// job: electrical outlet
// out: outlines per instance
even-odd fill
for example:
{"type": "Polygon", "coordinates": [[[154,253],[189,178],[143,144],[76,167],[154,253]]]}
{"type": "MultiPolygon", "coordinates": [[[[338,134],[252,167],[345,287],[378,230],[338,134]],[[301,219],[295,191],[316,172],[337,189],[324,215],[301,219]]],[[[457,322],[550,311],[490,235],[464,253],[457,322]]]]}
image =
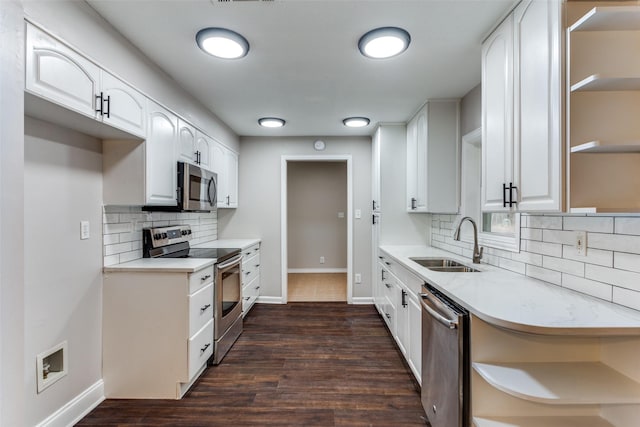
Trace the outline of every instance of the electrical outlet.
{"type": "Polygon", "coordinates": [[[338,218],[344,218],[345,215],[344,212],[338,212],[338,218]]]}
{"type": "Polygon", "coordinates": [[[322,256],[320,258],[320,264],[324,264],[325,262],[325,258],[326,257],[322,256]]]}
{"type": "Polygon", "coordinates": [[[586,256],[587,244],[587,236],[585,231],[576,231],[575,234],[575,246],[577,254],[578,255],[582,256],[586,256]]]}
{"type": "Polygon", "coordinates": [[[356,273],[355,276],[355,283],[359,284],[360,283],[362,282],[362,278],[360,273],[356,273]]]}

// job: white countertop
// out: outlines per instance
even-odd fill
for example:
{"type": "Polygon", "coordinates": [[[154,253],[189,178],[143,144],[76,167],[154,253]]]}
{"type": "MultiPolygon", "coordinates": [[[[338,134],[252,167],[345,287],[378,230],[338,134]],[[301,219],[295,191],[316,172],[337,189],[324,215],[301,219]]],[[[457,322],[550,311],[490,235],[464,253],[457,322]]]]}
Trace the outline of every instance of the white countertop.
{"type": "Polygon", "coordinates": [[[190,273],[215,264],[216,259],[190,258],[143,258],[135,260],[102,268],[104,272],[179,272],[190,273]]]}
{"type": "Polygon", "coordinates": [[[423,279],[466,308],[474,315],[494,325],[518,331],[551,335],[640,335],[640,311],[633,310],[564,288],[485,264],[472,264],[471,260],[436,248],[421,246],[382,246],[379,248],[407,269],[423,279]],[[467,273],[439,272],[430,270],[410,260],[409,257],[441,257],[450,258],[482,271],[467,273]]]}
{"type": "Polygon", "coordinates": [[[260,243],[261,239],[257,238],[252,239],[220,239],[203,243],[197,245],[193,245],[194,248],[239,248],[243,250],[255,244],[260,243]]]}

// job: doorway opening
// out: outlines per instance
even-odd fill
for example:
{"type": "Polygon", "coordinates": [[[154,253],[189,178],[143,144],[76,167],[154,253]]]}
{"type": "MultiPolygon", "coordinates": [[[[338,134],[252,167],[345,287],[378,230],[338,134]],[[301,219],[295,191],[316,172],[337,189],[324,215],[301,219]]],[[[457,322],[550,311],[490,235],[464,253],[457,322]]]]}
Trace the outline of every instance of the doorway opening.
{"type": "Polygon", "coordinates": [[[345,301],[351,303],[352,297],[351,271],[352,267],[352,222],[351,218],[352,196],[351,155],[341,156],[283,156],[281,168],[281,193],[282,296],[283,302],[312,301],[345,301]]]}

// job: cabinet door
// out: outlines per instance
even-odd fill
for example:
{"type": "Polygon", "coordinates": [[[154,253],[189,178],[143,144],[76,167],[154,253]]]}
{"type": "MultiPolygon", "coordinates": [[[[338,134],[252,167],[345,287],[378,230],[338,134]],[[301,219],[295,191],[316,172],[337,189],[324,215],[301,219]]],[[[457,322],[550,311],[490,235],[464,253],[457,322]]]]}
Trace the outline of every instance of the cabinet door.
{"type": "Polygon", "coordinates": [[[407,299],[408,303],[408,307],[409,345],[409,349],[408,362],[416,377],[418,382],[421,383],[421,375],[422,361],[421,357],[422,351],[422,345],[421,318],[422,314],[419,300],[414,296],[408,296],[407,299]]]}
{"type": "MultiPolygon", "coordinates": [[[[407,123],[406,146],[406,167],[407,181],[406,186],[407,212],[419,212],[419,201],[418,176],[420,167],[421,167],[418,154],[419,148],[418,149],[419,141],[418,123],[420,112],[407,123]]],[[[424,137],[426,135],[419,135],[424,137]]]]}
{"type": "Polygon", "coordinates": [[[536,1],[528,0],[521,3],[514,11],[514,64],[514,88],[516,113],[514,119],[515,177],[518,183],[518,211],[558,211],[562,209],[562,179],[561,175],[562,143],[561,123],[562,113],[561,55],[561,1],[536,1]]]}
{"type": "Polygon", "coordinates": [[[397,319],[396,328],[396,340],[399,348],[406,359],[410,358],[408,354],[410,341],[410,336],[408,300],[409,297],[405,288],[401,284],[397,288],[397,294],[398,292],[396,315],[397,319]]]}
{"type": "Polygon", "coordinates": [[[107,72],[102,71],[101,90],[104,98],[109,97],[108,106],[108,116],[103,114],[102,121],[110,125],[116,127],[143,138],[146,136],[146,97],[133,88],[107,72]]]}
{"type": "Polygon", "coordinates": [[[214,141],[212,149],[212,171],[217,172],[217,201],[218,199],[217,207],[220,208],[227,207],[226,203],[228,194],[227,189],[228,181],[226,175],[226,163],[225,159],[226,155],[226,148],[214,141]]]}
{"type": "Polygon", "coordinates": [[[177,118],[171,112],[149,100],[149,115],[146,145],[146,204],[151,205],[176,205],[177,173],[176,151],[177,135],[177,118]]]}
{"type": "Polygon", "coordinates": [[[226,157],[226,161],[227,195],[228,199],[226,201],[229,208],[238,208],[238,156],[234,151],[227,150],[226,157]]]}
{"type": "Polygon", "coordinates": [[[211,169],[212,146],[212,142],[210,138],[198,131],[196,131],[196,135],[195,150],[198,154],[200,166],[206,169],[211,169]]]}
{"type": "Polygon", "coordinates": [[[503,185],[512,181],[513,146],[513,58],[513,15],[509,15],[483,44],[481,57],[482,69],[482,186],[481,194],[483,211],[503,211],[511,209],[503,206],[503,185]]]}
{"type": "Polygon", "coordinates": [[[100,71],[97,66],[60,42],[27,22],[26,33],[26,67],[25,86],[26,90],[46,99],[90,117],[96,118],[95,103],[95,97],[99,90],[100,71]]]}
{"type": "Polygon", "coordinates": [[[196,138],[196,131],[194,127],[182,120],[178,118],[178,160],[190,163],[196,163],[197,159],[195,154],[196,138]]]}

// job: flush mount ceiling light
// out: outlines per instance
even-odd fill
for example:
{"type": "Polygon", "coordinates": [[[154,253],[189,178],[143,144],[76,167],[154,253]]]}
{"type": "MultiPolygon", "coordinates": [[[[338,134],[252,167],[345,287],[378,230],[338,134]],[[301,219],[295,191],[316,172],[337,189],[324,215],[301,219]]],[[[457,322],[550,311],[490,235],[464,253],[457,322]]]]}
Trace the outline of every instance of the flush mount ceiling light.
{"type": "Polygon", "coordinates": [[[237,59],[246,56],[249,50],[249,43],[242,35],[230,30],[222,28],[212,28],[201,29],[196,35],[196,40],[198,45],[202,50],[211,55],[219,58],[228,59],[237,59]]]}
{"type": "Polygon", "coordinates": [[[285,120],[279,118],[271,117],[270,117],[259,118],[258,122],[260,126],[270,128],[277,128],[282,127],[286,124],[285,120]]]}
{"type": "Polygon", "coordinates": [[[411,38],[408,32],[403,29],[395,27],[382,27],[370,31],[363,35],[359,40],[358,47],[361,53],[366,57],[378,59],[389,58],[398,55],[406,50],[410,44],[411,38]]]}
{"type": "Polygon", "coordinates": [[[343,119],[343,124],[348,127],[355,128],[365,127],[365,126],[369,125],[370,121],[368,118],[364,117],[351,117],[343,119]]]}

